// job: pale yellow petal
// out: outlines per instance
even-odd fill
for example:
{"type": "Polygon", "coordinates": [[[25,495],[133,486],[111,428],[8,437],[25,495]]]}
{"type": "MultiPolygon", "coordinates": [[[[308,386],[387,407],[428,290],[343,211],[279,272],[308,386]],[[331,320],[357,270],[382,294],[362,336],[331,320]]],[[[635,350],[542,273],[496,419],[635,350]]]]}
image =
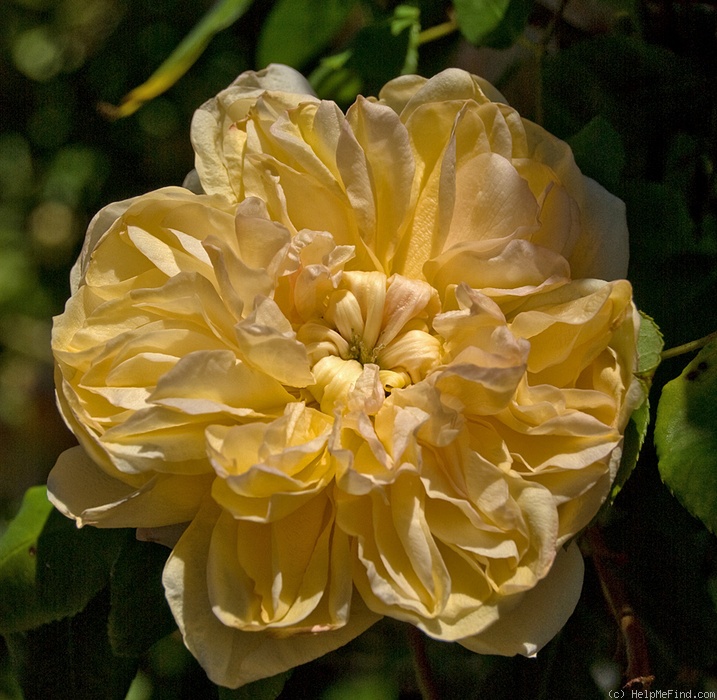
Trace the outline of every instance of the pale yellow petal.
{"type": "Polygon", "coordinates": [[[110,476],[88,457],[80,446],[62,452],[48,478],[48,497],[61,512],[77,521],[78,526],[91,525],[98,527],[143,527],[152,528],[190,521],[198,510],[201,501],[210,489],[212,477],[167,475],[144,478],[142,483],[126,483],[110,476]]]}
{"type": "Polygon", "coordinates": [[[583,560],[577,545],[573,543],[564,551],[559,551],[549,574],[531,590],[524,593],[518,602],[508,601],[506,606],[497,606],[495,623],[474,637],[459,640],[462,645],[478,653],[488,654],[533,656],[558,633],[573,612],[578,601],[582,587],[584,567],[583,560]]]}
{"type": "MultiPolygon", "coordinates": [[[[292,635],[278,636],[271,631],[246,632],[225,625],[215,616],[210,599],[206,575],[211,537],[219,514],[215,505],[209,504],[195,519],[170,556],[164,571],[163,581],[169,603],[186,645],[199,661],[212,681],[223,686],[234,688],[259,679],[271,676],[312,660],[348,643],[380,618],[366,609],[358,595],[352,595],[350,606],[344,601],[330,599],[334,609],[347,619],[346,624],[335,629],[322,627],[319,621],[313,627],[320,631],[302,630],[292,635]]],[[[331,619],[327,613],[323,621],[330,625],[331,619]]]]}

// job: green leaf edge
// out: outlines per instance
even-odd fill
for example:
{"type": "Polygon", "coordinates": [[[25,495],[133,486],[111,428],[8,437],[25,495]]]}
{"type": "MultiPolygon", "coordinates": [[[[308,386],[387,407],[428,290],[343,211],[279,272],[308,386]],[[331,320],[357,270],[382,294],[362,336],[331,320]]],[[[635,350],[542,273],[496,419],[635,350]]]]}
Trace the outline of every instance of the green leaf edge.
{"type": "Polygon", "coordinates": [[[623,452],[616,476],[607,501],[608,505],[613,502],[634,470],[644,443],[650,422],[650,409],[649,394],[652,378],[661,360],[661,352],[664,345],[663,335],[653,318],[639,310],[640,324],[637,340],[638,361],[635,376],[643,388],[644,399],[631,415],[625,430],[623,442],[623,452]]]}
{"type": "MultiPolygon", "coordinates": [[[[0,583],[4,585],[14,575],[8,572],[7,568],[15,565],[20,567],[20,571],[14,573],[19,579],[19,585],[31,585],[35,582],[37,561],[36,559],[37,543],[46,522],[53,508],[47,497],[46,486],[35,486],[29,488],[25,493],[19,510],[0,539],[0,583]],[[25,562],[17,563],[17,559],[25,550],[29,556],[25,562]]],[[[20,620],[10,624],[7,620],[0,620],[0,635],[27,630],[51,620],[42,614],[42,607],[35,586],[32,591],[28,588],[28,602],[32,601],[32,609],[23,611],[25,619],[20,614],[20,620]]]]}

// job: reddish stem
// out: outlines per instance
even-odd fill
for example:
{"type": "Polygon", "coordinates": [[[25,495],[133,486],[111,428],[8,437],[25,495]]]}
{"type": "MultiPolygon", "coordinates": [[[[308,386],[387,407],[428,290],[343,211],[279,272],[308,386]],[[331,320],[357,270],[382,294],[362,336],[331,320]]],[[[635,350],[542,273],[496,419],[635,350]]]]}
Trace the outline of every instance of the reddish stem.
{"type": "Polygon", "coordinates": [[[655,678],[651,673],[646,640],[643,628],[630,603],[620,569],[621,564],[619,555],[608,549],[599,527],[593,526],[587,530],[586,537],[590,547],[590,553],[605,597],[622,635],[627,661],[624,689],[649,689],[655,678]]]}

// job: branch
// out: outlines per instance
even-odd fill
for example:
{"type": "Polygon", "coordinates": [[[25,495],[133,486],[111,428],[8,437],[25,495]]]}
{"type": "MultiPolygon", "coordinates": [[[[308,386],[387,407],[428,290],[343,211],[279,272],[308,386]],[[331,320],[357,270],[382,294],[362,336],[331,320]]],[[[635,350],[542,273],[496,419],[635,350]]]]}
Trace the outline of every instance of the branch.
{"type": "Polygon", "coordinates": [[[629,601],[623,579],[620,575],[618,555],[609,550],[598,527],[594,526],[587,530],[586,535],[590,547],[590,551],[603,593],[620,630],[625,648],[627,660],[625,675],[626,681],[623,688],[629,690],[650,689],[655,677],[650,671],[649,657],[643,628],[629,601]]]}

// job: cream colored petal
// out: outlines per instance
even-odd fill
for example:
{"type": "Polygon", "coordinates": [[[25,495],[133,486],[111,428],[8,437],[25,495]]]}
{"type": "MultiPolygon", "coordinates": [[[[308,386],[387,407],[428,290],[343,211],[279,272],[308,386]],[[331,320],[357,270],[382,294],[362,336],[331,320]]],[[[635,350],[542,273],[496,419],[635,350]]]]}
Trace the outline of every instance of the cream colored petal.
{"type": "Polygon", "coordinates": [[[376,342],[380,345],[389,345],[404,328],[408,322],[415,318],[422,318],[427,320],[438,312],[439,306],[436,293],[429,285],[419,280],[413,280],[402,276],[394,275],[389,279],[384,305],[381,332],[376,342]]]}
{"type": "Polygon", "coordinates": [[[572,198],[576,201],[580,211],[581,234],[569,260],[573,273],[573,278],[586,278],[590,277],[609,280],[624,278],[627,273],[629,254],[628,235],[624,203],[593,180],[582,175],[576,165],[569,146],[551,135],[538,125],[525,121],[525,128],[529,144],[529,157],[550,166],[572,198]]]}
{"type": "Polygon", "coordinates": [[[221,478],[214,483],[213,498],[238,519],[259,522],[274,522],[286,517],[303,506],[325,488],[334,474],[325,450],[332,422],[329,417],[300,403],[287,405],[283,416],[269,423],[251,423],[234,427],[210,426],[206,432],[208,453],[215,471],[221,478]]]}
{"type": "MultiPolygon", "coordinates": [[[[215,505],[210,503],[197,516],[170,556],[164,571],[163,581],[170,606],[188,648],[199,661],[213,682],[228,687],[235,688],[255,680],[271,676],[317,658],[343,645],[360,634],[380,618],[366,609],[357,595],[352,598],[349,610],[343,610],[349,621],[342,627],[315,632],[305,631],[292,635],[278,636],[270,631],[245,632],[223,625],[212,611],[207,582],[207,569],[210,540],[219,514],[215,505]]],[[[335,609],[340,609],[340,601],[331,601],[335,609]]],[[[330,624],[332,619],[327,615],[324,621],[330,624]]]]}
{"type": "Polygon", "coordinates": [[[570,274],[569,265],[563,257],[545,248],[539,247],[528,241],[518,239],[509,241],[502,250],[495,254],[477,249],[470,243],[452,249],[425,263],[423,270],[427,280],[438,290],[444,290],[450,285],[464,283],[469,286],[481,290],[490,296],[499,296],[497,290],[514,290],[513,295],[522,296],[532,292],[549,280],[553,283],[568,281],[570,274]]]}
{"type": "Polygon", "coordinates": [[[256,71],[247,71],[239,75],[231,85],[235,88],[247,92],[257,89],[296,94],[315,95],[313,89],[308,81],[297,70],[285,65],[272,63],[262,70],[256,71]]]}
{"type": "Polygon", "coordinates": [[[266,92],[270,91],[287,106],[294,106],[304,100],[314,100],[312,88],[302,76],[292,68],[272,64],[263,71],[242,73],[233,84],[195,112],[192,122],[191,137],[196,156],[195,165],[204,190],[209,193],[220,194],[230,200],[240,198],[242,194],[241,176],[243,168],[244,147],[246,140],[244,132],[236,128],[236,123],[246,117],[249,111],[266,92]]]}
{"type": "Polygon", "coordinates": [[[574,542],[564,551],[559,551],[549,574],[532,589],[523,594],[518,603],[508,600],[506,606],[497,605],[495,622],[477,636],[459,640],[462,645],[473,651],[483,654],[516,655],[533,656],[559,632],[575,609],[582,589],[584,566],[578,546],[574,542]]]}
{"type": "Polygon", "coordinates": [[[537,203],[526,182],[517,173],[510,162],[501,156],[490,154],[477,154],[457,169],[455,203],[449,233],[444,244],[444,249],[467,242],[480,242],[486,250],[502,248],[510,240],[516,237],[527,238],[532,230],[537,229],[537,203]]]}
{"type": "MultiPolygon", "coordinates": [[[[489,101],[483,92],[482,86],[488,84],[463,70],[450,68],[439,73],[428,80],[422,79],[415,76],[403,76],[393,80],[386,84],[379,94],[379,98],[386,101],[400,113],[404,122],[417,107],[425,103],[455,100],[473,100],[480,104],[489,101]]],[[[499,95],[495,89],[491,89],[493,96],[499,95]]]]}
{"type": "Polygon", "coordinates": [[[366,230],[361,232],[364,239],[372,248],[385,270],[389,269],[396,245],[402,235],[412,208],[412,185],[415,167],[407,130],[394,111],[387,107],[366,100],[359,96],[356,102],[348,111],[347,118],[354,135],[364,152],[375,212],[375,230],[366,230]]]}
{"type": "Polygon", "coordinates": [[[235,327],[237,342],[243,357],[249,364],[285,385],[296,387],[305,387],[314,383],[314,377],[311,372],[305,347],[297,341],[293,329],[275,302],[267,297],[258,301],[253,313],[235,327]]]}
{"type": "Polygon", "coordinates": [[[346,533],[357,538],[357,559],[354,565],[354,580],[368,606],[377,612],[415,623],[425,617],[433,617],[445,604],[449,591],[450,579],[426,522],[422,506],[422,491],[416,475],[404,472],[398,476],[391,491],[384,494],[375,491],[367,497],[338,497],[337,525],[346,533]]]}
{"type": "Polygon", "coordinates": [[[70,285],[72,294],[76,293],[86,272],[90,257],[99,242],[110,228],[132,205],[139,198],[135,197],[108,205],[99,211],[90,222],[81,252],[70,273],[70,285]]]}
{"type": "Polygon", "coordinates": [[[149,399],[149,403],[175,408],[190,415],[224,413],[238,417],[257,418],[280,414],[286,404],[293,400],[292,396],[275,380],[238,361],[231,352],[225,350],[192,352],[180,359],[173,369],[163,375],[149,399]]]}
{"type": "MultiPolygon", "coordinates": [[[[461,103],[448,102],[424,105],[415,110],[406,124],[409,134],[416,164],[413,195],[416,201],[412,224],[399,241],[392,263],[391,271],[405,275],[410,278],[420,278],[425,261],[440,252],[449,229],[455,201],[456,143],[454,124],[461,109],[461,103]]],[[[478,134],[474,134],[474,142],[477,152],[482,152],[478,134]]]]}
{"type": "Polygon", "coordinates": [[[528,367],[535,376],[533,384],[543,383],[558,386],[569,386],[589,364],[595,360],[609,343],[614,331],[630,312],[631,286],[627,281],[621,280],[607,284],[596,280],[581,280],[561,287],[543,295],[536,295],[520,308],[510,323],[511,330],[515,335],[530,340],[531,350],[528,367]]]}
{"type": "Polygon", "coordinates": [[[142,485],[130,485],[110,476],[92,461],[80,446],[62,452],[48,478],[48,497],[61,512],[77,521],[78,526],[91,525],[99,527],[141,527],[154,528],[189,521],[194,517],[204,496],[209,492],[213,475],[191,476],[165,475],[145,478],[142,485]]]}
{"type": "MultiPolygon", "coordinates": [[[[330,545],[333,521],[328,516],[326,498],[320,495],[288,516],[270,524],[263,524],[236,520],[225,511],[219,519],[214,529],[209,550],[207,577],[208,591],[214,613],[225,625],[248,631],[257,631],[269,628],[305,627],[309,616],[313,613],[328,590],[333,564],[330,560],[330,545]]],[[[348,581],[343,587],[347,596],[351,595],[350,577],[345,572],[335,572],[348,581]]],[[[332,618],[326,625],[339,626],[346,621],[332,618]]]]}
{"type": "Polygon", "coordinates": [[[345,361],[336,356],[327,356],[318,361],[312,369],[316,384],[309,386],[309,390],[319,403],[323,412],[332,415],[335,408],[344,404],[350,391],[363,371],[362,365],[356,360],[345,361]]]}

